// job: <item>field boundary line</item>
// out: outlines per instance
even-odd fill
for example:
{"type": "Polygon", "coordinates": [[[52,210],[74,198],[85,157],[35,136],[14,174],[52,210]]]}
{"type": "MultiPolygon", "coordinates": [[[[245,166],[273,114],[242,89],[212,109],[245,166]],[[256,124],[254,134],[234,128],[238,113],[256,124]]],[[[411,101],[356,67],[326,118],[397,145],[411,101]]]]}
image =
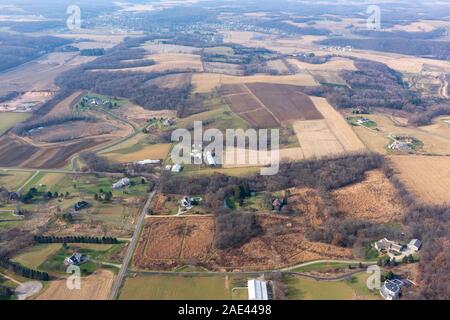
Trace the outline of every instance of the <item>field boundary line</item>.
{"type": "Polygon", "coordinates": [[[281,122],[273,113],[256,95],[249,89],[247,85],[244,85],[244,86],[250,95],[268,112],[272,115],[277,122],[281,125],[281,122]]]}
{"type": "Polygon", "coordinates": [[[18,190],[18,193],[21,193],[24,188],[25,190],[25,188],[36,176],[40,174],[40,172],[38,169],[18,190]]]}

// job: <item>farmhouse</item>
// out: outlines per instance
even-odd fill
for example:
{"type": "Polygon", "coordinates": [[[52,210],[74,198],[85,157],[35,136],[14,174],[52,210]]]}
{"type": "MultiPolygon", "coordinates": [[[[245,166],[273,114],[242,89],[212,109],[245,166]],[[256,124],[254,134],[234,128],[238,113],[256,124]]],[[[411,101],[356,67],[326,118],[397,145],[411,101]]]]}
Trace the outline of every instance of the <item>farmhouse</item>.
{"type": "Polygon", "coordinates": [[[360,124],[364,124],[370,122],[371,120],[367,118],[361,118],[357,120],[357,123],[360,124]]]}
{"type": "Polygon", "coordinates": [[[180,201],[181,205],[181,207],[188,210],[192,208],[192,204],[189,198],[187,196],[185,197],[180,201]]]}
{"type": "Polygon", "coordinates": [[[385,238],[380,240],[375,243],[375,247],[378,251],[383,252],[395,252],[399,253],[403,250],[404,246],[396,242],[388,240],[388,239],[385,238]]]}
{"type": "Polygon", "coordinates": [[[124,178],[112,185],[113,189],[119,189],[124,188],[130,185],[130,180],[128,178],[124,178]]]}
{"type": "Polygon", "coordinates": [[[409,151],[412,149],[409,143],[400,141],[395,141],[389,145],[388,148],[392,150],[401,151],[409,151]]]}
{"type": "Polygon", "coordinates": [[[413,239],[409,242],[408,247],[411,250],[417,251],[416,252],[420,250],[422,243],[420,240],[416,239],[413,239]]]}
{"type": "Polygon", "coordinates": [[[66,266],[72,265],[76,265],[76,266],[81,264],[87,260],[87,257],[79,253],[75,253],[68,257],[66,258],[64,262],[66,266]]]}
{"type": "Polygon", "coordinates": [[[401,288],[399,284],[395,281],[390,280],[386,280],[380,290],[380,293],[382,297],[386,300],[394,300],[399,298],[401,292],[401,288]]]}
{"type": "Polygon", "coordinates": [[[248,299],[251,300],[269,300],[268,296],[267,283],[266,281],[265,281],[253,279],[252,280],[248,280],[248,299]]]}

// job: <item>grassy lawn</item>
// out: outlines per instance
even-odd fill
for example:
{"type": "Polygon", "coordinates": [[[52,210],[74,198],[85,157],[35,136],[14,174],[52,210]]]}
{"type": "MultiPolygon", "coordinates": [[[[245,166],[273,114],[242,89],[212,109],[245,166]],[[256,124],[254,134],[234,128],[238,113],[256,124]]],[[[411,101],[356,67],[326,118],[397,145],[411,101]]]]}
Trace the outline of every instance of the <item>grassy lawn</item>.
{"type": "Polygon", "coordinates": [[[127,278],[121,291],[119,299],[124,300],[136,299],[155,300],[215,300],[228,300],[240,298],[245,294],[241,292],[232,293],[232,289],[236,287],[246,286],[246,278],[245,280],[237,276],[193,276],[159,275],[155,276],[151,275],[140,275],[127,278]]]}
{"type": "MultiPolygon", "coordinates": [[[[348,269],[349,265],[348,263],[332,262],[319,262],[313,264],[300,267],[293,269],[289,271],[296,272],[302,272],[321,271],[331,270],[342,269],[348,269]]],[[[351,264],[352,267],[358,267],[358,265],[356,264],[351,264]]]]}
{"type": "Polygon", "coordinates": [[[28,119],[31,115],[30,113],[20,113],[6,112],[2,112],[0,115],[0,135],[2,135],[11,128],[15,126],[15,125],[28,119]]]}
{"type": "Polygon", "coordinates": [[[256,174],[260,172],[261,168],[259,167],[250,167],[228,168],[208,168],[210,167],[201,168],[193,165],[192,167],[186,166],[185,169],[178,175],[186,176],[209,175],[216,173],[232,176],[240,177],[244,177],[256,174]]]}
{"type": "Polygon", "coordinates": [[[33,172],[23,171],[0,171],[0,186],[4,187],[10,191],[15,191],[18,189],[32,176],[33,172]]]}
{"type": "Polygon", "coordinates": [[[360,123],[356,122],[360,119],[365,118],[363,117],[348,117],[347,119],[348,123],[354,126],[363,126],[372,129],[377,129],[377,123],[374,121],[370,120],[366,122],[362,123],[360,123]]]}
{"type": "Polygon", "coordinates": [[[379,299],[379,292],[371,292],[366,286],[366,281],[369,275],[365,273],[359,273],[359,274],[350,278],[350,279],[338,281],[318,281],[308,278],[289,276],[285,276],[285,281],[289,289],[288,298],[292,300],[342,300],[365,299],[379,299]]]}
{"type": "Polygon", "coordinates": [[[12,260],[19,263],[24,266],[34,269],[38,268],[41,264],[45,262],[48,258],[54,254],[61,248],[61,244],[39,244],[28,249],[24,252],[14,257],[12,260]]]}
{"type": "Polygon", "coordinates": [[[40,270],[58,274],[65,273],[66,268],[63,260],[75,252],[78,252],[88,257],[89,261],[81,265],[80,266],[83,277],[89,275],[102,267],[102,262],[107,262],[120,264],[120,261],[114,258],[117,254],[122,249],[125,244],[81,244],[75,243],[73,244],[67,244],[65,248],[62,244],[57,244],[58,246],[54,252],[50,255],[39,265],[36,267],[40,270]]]}

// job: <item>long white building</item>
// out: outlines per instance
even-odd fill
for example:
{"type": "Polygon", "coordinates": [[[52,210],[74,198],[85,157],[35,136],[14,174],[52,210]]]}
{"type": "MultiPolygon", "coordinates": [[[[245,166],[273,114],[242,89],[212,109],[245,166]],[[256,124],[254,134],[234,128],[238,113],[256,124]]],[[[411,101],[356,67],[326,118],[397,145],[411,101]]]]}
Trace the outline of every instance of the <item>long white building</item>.
{"type": "Polygon", "coordinates": [[[248,299],[251,300],[268,300],[267,282],[259,280],[253,279],[252,280],[248,280],[248,299]]]}

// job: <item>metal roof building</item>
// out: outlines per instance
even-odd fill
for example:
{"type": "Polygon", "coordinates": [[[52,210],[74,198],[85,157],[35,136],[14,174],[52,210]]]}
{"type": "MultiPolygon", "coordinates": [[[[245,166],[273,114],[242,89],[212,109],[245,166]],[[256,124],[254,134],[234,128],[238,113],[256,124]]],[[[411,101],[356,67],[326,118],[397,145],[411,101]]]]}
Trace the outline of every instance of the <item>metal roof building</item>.
{"type": "Polygon", "coordinates": [[[264,281],[252,279],[253,280],[248,280],[248,299],[251,300],[268,300],[267,283],[268,282],[264,281]]]}

